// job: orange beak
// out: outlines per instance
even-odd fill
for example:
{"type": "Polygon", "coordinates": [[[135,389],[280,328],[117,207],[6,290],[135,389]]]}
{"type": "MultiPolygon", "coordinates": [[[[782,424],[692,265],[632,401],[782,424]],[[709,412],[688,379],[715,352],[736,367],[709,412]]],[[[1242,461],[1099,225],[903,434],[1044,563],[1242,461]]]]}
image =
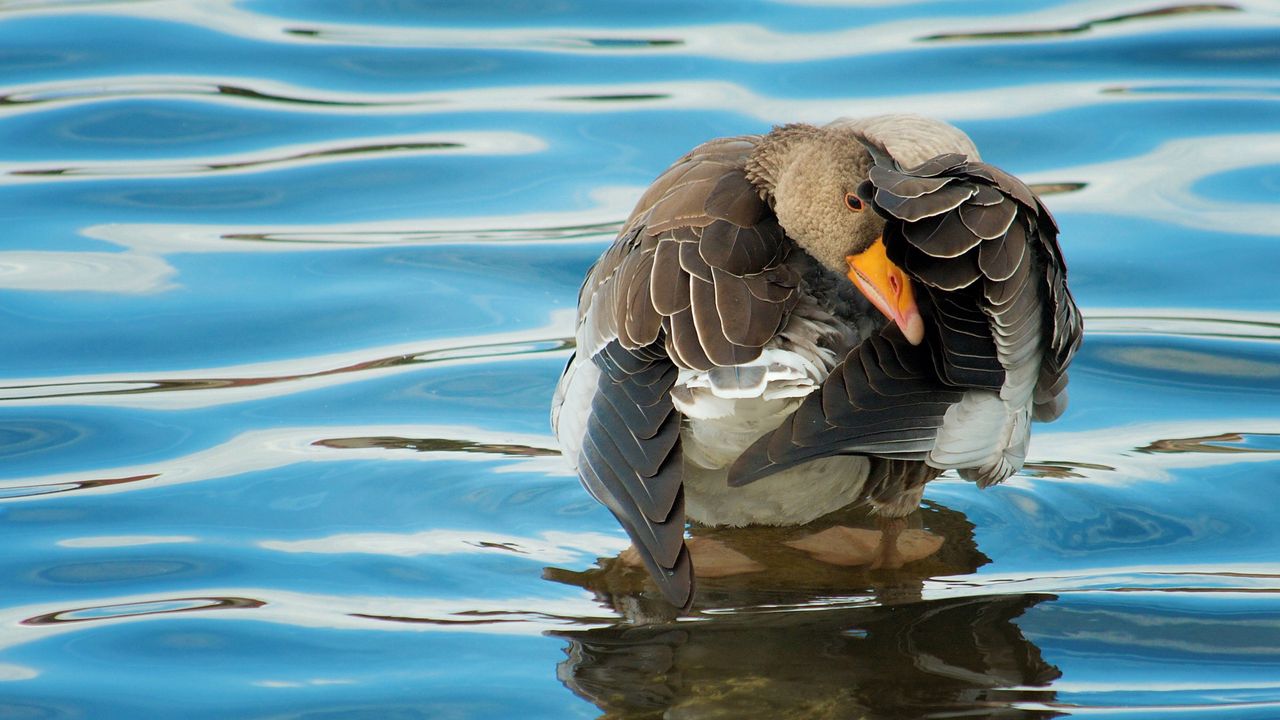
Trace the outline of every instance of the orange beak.
{"type": "Polygon", "coordinates": [[[877,309],[897,325],[910,344],[917,345],[924,339],[924,325],[915,300],[910,280],[901,269],[889,260],[882,238],[878,238],[869,248],[861,253],[846,257],[850,269],[848,277],[877,309]]]}

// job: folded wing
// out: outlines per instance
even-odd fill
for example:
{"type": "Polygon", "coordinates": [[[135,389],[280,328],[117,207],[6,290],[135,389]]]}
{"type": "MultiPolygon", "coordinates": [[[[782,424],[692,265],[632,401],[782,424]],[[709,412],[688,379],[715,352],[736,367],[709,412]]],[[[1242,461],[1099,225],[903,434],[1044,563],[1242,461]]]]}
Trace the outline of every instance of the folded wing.
{"type": "Polygon", "coordinates": [[[984,485],[1001,481],[1021,467],[1025,455],[1031,417],[1054,420],[1065,407],[1066,368],[1082,337],[1081,317],[1065,284],[1066,270],[1056,238],[1057,228],[1047,209],[1023,183],[995,167],[947,153],[905,170],[874,137],[864,139],[876,162],[858,194],[886,219],[884,242],[890,258],[914,280],[927,334],[921,346],[910,346],[893,325],[854,348],[826,380],[820,393],[809,396],[791,418],[747,450],[729,472],[733,484],[744,484],[819,456],[856,453],[898,460],[920,460],[937,469],[955,468],[984,485]]]}
{"type": "MultiPolygon", "coordinates": [[[[556,427],[564,450],[590,492],[614,513],[667,597],[674,605],[687,606],[692,596],[692,566],[683,542],[685,521],[679,415],[669,396],[681,368],[704,371],[754,361],[783,325],[798,300],[798,277],[784,262],[791,247],[773,213],[747,179],[743,168],[756,138],[717,140],[699,147],[666,171],[645,193],[616,241],[591,270],[579,295],[578,351],[571,363],[591,363],[593,372],[566,371],[567,393],[590,393],[577,404],[586,408],[586,420],[566,421],[560,408],[556,427]],[[569,378],[582,377],[579,389],[569,378]]],[[[564,397],[559,408],[574,407],[573,398],[564,397]]]]}

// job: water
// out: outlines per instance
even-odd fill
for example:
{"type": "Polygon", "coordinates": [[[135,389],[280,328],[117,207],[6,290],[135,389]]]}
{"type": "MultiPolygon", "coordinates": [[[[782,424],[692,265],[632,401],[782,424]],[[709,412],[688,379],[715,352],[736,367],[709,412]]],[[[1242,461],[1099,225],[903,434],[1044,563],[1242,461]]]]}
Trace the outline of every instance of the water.
{"type": "MultiPolygon", "coordinates": [[[[544,718],[960,716],[1270,718],[1280,714],[1280,535],[1275,519],[1280,460],[1280,12],[1265,0],[1164,7],[1135,2],[461,3],[275,0],[260,2],[8,2],[0,5],[0,328],[4,333],[0,394],[0,718],[544,718]],[[987,492],[952,478],[931,485],[918,523],[948,538],[938,556],[899,573],[872,575],[798,563],[760,575],[705,583],[696,619],[636,627],[621,618],[653,611],[608,561],[626,544],[614,522],[560,465],[545,415],[567,352],[577,285],[644,186],[674,158],[708,137],[766,130],[771,123],[909,110],[948,118],[970,133],[989,160],[1041,186],[1056,216],[1089,335],[1073,369],[1071,410],[1037,431],[1026,471],[987,492]]],[[[776,547],[766,532],[739,541],[776,547]]]]}

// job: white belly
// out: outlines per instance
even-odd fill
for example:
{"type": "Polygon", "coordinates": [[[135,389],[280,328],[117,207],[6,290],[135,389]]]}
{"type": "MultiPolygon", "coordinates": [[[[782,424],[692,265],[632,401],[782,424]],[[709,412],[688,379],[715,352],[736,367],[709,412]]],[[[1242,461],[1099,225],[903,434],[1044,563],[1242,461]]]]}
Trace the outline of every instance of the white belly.
{"type": "Polygon", "coordinates": [[[771,525],[780,526],[802,525],[859,500],[869,467],[867,458],[859,456],[838,456],[819,459],[741,487],[728,487],[726,480],[727,469],[708,469],[686,462],[684,479],[686,510],[689,519],[704,525],[719,526],[771,525]]]}
{"type": "Polygon", "coordinates": [[[748,365],[699,373],[683,370],[671,397],[686,420],[680,437],[683,455],[686,513],[692,521],[713,526],[775,525],[779,526],[801,525],[859,500],[870,467],[866,457],[844,456],[818,459],[742,487],[730,487],[727,483],[727,468],[755,441],[774,429],[799,406],[805,396],[817,390],[836,359],[834,353],[816,349],[768,347],[759,360],[748,365]]]}
{"type": "Polygon", "coordinates": [[[687,417],[681,436],[683,454],[686,512],[691,520],[705,525],[718,526],[771,525],[778,526],[801,525],[859,500],[869,467],[866,457],[843,456],[818,459],[742,487],[730,487],[727,483],[727,469],[753,442],[778,426],[800,404],[801,398],[771,400],[745,398],[732,400],[718,399],[723,416],[709,418],[689,417],[696,408],[686,408],[687,417]]]}

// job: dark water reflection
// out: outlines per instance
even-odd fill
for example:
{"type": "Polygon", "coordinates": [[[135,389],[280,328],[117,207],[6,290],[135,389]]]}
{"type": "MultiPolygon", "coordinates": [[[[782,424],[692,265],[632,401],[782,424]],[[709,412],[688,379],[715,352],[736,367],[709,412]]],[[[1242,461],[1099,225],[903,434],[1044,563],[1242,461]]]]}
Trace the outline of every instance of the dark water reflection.
{"type": "Polygon", "coordinates": [[[265,603],[255,599],[230,597],[222,598],[194,597],[196,598],[179,598],[103,606],[78,608],[48,613],[22,620],[22,625],[50,625],[54,624],[88,622],[106,619],[226,609],[252,609],[262,607],[265,603]]]}
{"type": "MultiPolygon", "coordinates": [[[[871,530],[876,522],[865,507],[845,508],[798,528],[691,528],[695,539],[711,539],[750,559],[755,566],[748,571],[719,577],[700,577],[691,613],[695,618],[774,607],[814,608],[832,604],[863,605],[871,603],[894,605],[921,600],[924,580],[931,577],[969,575],[991,560],[977,548],[973,533],[974,527],[963,514],[930,502],[925,508],[909,517],[907,533],[941,540],[940,546],[899,570],[869,571],[860,566],[835,565],[785,544],[836,527],[871,530]]],[[[617,557],[599,559],[595,568],[579,571],[548,567],[544,573],[551,580],[588,589],[602,603],[609,606],[633,623],[666,622],[675,619],[674,610],[657,594],[655,586],[642,569],[617,557]]]]}
{"type": "Polygon", "coordinates": [[[1230,12],[1239,12],[1243,9],[1237,5],[1224,3],[1198,3],[1192,4],[1175,5],[1145,11],[1119,14],[1091,19],[1070,25],[1037,29],[994,31],[990,32],[948,33],[927,36],[921,40],[930,41],[1010,40],[1053,37],[1079,34],[1108,25],[1161,19],[1181,15],[1230,12]]]}
{"type": "Polygon", "coordinates": [[[945,539],[937,553],[895,572],[827,565],[780,545],[782,540],[834,525],[872,527],[874,521],[863,511],[841,511],[802,529],[694,530],[695,536],[716,538],[760,563],[764,569],[740,576],[701,579],[692,614],[679,622],[642,571],[614,558],[600,560],[597,567],[581,573],[548,567],[549,579],[582,586],[626,618],[626,622],[601,628],[550,633],[569,641],[556,675],[576,694],[594,703],[610,718],[806,718],[954,716],[1051,718],[1059,713],[1041,708],[1055,697],[1046,687],[1061,674],[1020,631],[1014,620],[1052,594],[1022,594],[925,600],[924,581],[940,575],[968,575],[991,560],[975,546],[972,524],[956,511],[932,504],[912,519],[913,526],[945,539]]]}
{"type": "Polygon", "coordinates": [[[609,718],[767,718],[946,717],[1045,718],[1062,714],[1042,707],[1056,698],[1048,685],[1062,675],[1020,631],[1015,619],[1051,595],[1009,595],[883,606],[707,617],[693,622],[651,626],[620,625],[584,631],[555,633],[568,641],[567,658],[558,665],[557,675],[573,692],[597,705],[609,718]]]}

